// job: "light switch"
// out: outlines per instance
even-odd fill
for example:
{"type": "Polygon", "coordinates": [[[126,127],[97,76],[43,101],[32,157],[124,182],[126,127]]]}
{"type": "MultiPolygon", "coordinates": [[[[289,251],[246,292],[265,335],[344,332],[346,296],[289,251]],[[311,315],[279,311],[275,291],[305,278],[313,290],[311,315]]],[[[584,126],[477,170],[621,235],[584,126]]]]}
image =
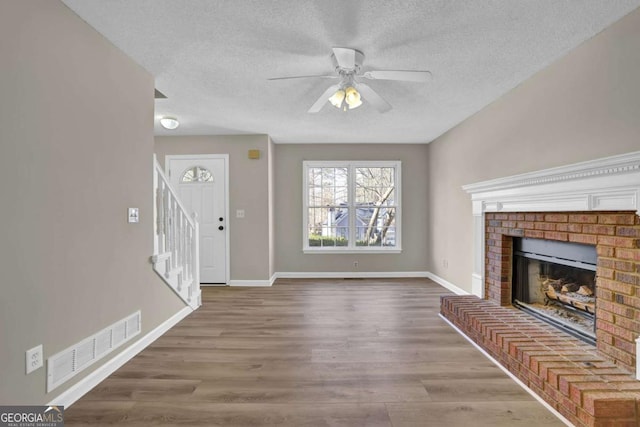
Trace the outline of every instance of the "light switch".
{"type": "Polygon", "coordinates": [[[236,212],[236,218],[245,218],[245,210],[243,209],[238,209],[236,212]]]}
{"type": "Polygon", "coordinates": [[[139,208],[128,208],[128,222],[131,223],[138,223],[139,221],[139,208]]]}

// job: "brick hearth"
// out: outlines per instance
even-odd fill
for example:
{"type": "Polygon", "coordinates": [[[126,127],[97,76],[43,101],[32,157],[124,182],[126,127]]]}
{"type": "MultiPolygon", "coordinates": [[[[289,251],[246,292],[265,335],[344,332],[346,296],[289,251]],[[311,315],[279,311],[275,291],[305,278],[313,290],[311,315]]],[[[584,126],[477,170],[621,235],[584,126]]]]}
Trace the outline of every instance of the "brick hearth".
{"type": "Polygon", "coordinates": [[[617,366],[593,347],[559,331],[519,310],[509,307],[502,307],[492,301],[482,300],[475,296],[444,296],[441,300],[441,313],[445,317],[538,395],[574,425],[582,427],[590,426],[635,427],[640,426],[640,383],[627,371],[617,366]]]}
{"type": "Polygon", "coordinates": [[[485,291],[485,300],[470,296],[442,297],[441,313],[571,422],[579,426],[640,426],[640,383],[633,375],[636,361],[635,340],[640,334],[640,218],[634,211],[602,212],[583,212],[485,213],[485,291]],[[598,257],[596,277],[596,349],[512,307],[512,254],[514,237],[536,238],[596,245],[598,257]]]}

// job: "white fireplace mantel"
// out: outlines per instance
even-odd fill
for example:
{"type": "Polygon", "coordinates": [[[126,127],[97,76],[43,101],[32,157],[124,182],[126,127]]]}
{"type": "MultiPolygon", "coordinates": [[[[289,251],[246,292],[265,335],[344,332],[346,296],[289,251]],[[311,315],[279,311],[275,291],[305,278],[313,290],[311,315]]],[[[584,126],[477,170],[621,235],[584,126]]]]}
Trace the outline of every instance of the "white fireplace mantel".
{"type": "Polygon", "coordinates": [[[640,216],[640,151],[585,162],[466,185],[461,187],[471,195],[474,221],[474,271],[472,275],[472,294],[484,297],[484,212],[538,212],[581,211],[603,211],[634,210],[640,216]]]}

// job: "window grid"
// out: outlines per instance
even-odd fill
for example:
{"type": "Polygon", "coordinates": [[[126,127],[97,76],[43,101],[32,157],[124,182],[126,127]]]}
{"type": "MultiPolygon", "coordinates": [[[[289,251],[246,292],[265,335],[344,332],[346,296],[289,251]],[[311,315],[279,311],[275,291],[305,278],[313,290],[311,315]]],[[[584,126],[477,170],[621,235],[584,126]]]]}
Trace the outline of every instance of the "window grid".
{"type": "Polygon", "coordinates": [[[304,218],[303,247],[306,252],[368,252],[372,251],[397,252],[401,251],[400,238],[400,162],[318,162],[304,161],[303,165],[304,179],[304,218]]]}
{"type": "Polygon", "coordinates": [[[182,174],[180,182],[183,183],[193,183],[212,182],[214,181],[212,173],[206,168],[201,166],[195,166],[188,169],[182,174]]]}

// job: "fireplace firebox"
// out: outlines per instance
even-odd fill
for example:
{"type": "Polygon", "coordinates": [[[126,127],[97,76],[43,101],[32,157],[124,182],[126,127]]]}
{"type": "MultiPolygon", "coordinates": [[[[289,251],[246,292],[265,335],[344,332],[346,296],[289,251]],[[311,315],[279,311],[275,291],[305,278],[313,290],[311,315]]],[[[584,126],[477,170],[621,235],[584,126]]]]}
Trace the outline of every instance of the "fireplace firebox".
{"type": "Polygon", "coordinates": [[[512,304],[516,307],[592,345],[596,345],[595,327],[596,317],[596,270],[597,258],[596,247],[584,244],[529,238],[514,238],[513,253],[512,304]]]}

